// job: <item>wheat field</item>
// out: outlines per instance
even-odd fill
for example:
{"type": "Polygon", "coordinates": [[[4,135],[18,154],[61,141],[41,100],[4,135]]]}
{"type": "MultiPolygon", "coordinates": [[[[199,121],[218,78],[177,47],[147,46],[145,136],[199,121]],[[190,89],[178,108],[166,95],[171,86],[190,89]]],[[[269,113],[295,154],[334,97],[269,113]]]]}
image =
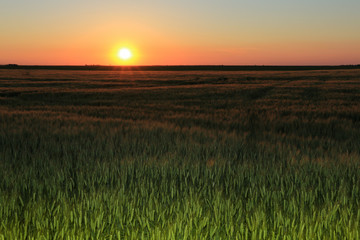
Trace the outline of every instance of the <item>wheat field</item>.
{"type": "Polygon", "coordinates": [[[360,239],[360,70],[273,71],[94,71],[0,69],[0,239],[360,239]]]}

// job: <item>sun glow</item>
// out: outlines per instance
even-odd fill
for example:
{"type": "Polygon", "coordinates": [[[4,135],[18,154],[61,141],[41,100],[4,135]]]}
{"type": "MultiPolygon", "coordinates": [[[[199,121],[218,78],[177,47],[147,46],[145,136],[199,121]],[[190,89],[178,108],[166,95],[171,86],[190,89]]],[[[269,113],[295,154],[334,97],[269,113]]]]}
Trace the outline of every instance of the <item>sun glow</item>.
{"type": "Polygon", "coordinates": [[[131,51],[127,48],[121,48],[118,52],[118,57],[122,60],[127,60],[131,58],[132,56],[132,55],[131,51]]]}

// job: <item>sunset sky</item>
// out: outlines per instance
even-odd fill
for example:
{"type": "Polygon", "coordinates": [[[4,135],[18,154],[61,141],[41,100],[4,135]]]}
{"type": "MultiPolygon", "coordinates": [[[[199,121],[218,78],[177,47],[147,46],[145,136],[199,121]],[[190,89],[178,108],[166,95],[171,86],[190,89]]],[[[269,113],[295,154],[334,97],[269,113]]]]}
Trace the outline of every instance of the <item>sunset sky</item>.
{"type": "Polygon", "coordinates": [[[130,1],[110,0],[1,0],[0,5],[0,64],[13,63],[31,65],[81,65],[90,64],[113,65],[129,64],[142,65],[323,65],[360,64],[360,0],[354,0],[185,0],[179,1],[149,0],[134,0],[130,1]],[[117,52],[122,46],[132,50],[133,58],[126,61],[117,58],[117,52]]]}

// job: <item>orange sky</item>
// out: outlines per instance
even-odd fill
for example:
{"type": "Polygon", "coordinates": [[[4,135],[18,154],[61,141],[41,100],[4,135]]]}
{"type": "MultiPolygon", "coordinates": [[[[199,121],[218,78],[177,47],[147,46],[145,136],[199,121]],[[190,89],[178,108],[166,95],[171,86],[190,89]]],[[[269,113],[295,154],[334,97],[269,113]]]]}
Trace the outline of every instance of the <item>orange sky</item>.
{"type": "Polygon", "coordinates": [[[186,0],[176,2],[157,0],[120,1],[110,0],[47,1],[43,0],[26,1],[3,0],[0,4],[0,64],[15,63],[19,64],[70,65],[98,64],[107,65],[133,64],[138,65],[200,65],[205,64],[244,65],[319,65],[360,64],[360,33],[358,25],[360,21],[360,1],[350,0],[337,1],[333,0],[319,0],[315,1],[305,0],[296,2],[281,0],[267,1],[263,0],[255,1],[246,0],[242,1],[229,0],[225,1],[205,0],[194,1],[186,0]],[[128,47],[133,51],[134,59],[126,62],[117,58],[117,50],[122,47],[128,47]]]}

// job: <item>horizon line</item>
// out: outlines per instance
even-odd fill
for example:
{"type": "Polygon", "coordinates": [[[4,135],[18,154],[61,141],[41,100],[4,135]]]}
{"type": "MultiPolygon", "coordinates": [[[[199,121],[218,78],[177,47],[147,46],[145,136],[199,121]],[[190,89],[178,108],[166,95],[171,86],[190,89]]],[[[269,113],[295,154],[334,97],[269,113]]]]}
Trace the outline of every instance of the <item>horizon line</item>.
{"type": "Polygon", "coordinates": [[[359,64],[154,64],[132,65],[127,65],[105,64],[25,64],[9,63],[4,64],[0,64],[0,66],[16,66],[20,67],[22,66],[29,67],[34,66],[55,67],[59,66],[64,67],[68,66],[79,67],[90,67],[94,66],[107,67],[153,67],[151,66],[158,67],[158,66],[165,67],[188,66],[214,66],[218,67],[222,66],[226,67],[230,66],[231,67],[250,67],[254,66],[259,67],[259,66],[264,67],[270,66],[271,67],[289,67],[287,66],[294,67],[320,67],[325,66],[329,67],[344,66],[360,66],[360,62],[359,64]]]}
{"type": "Polygon", "coordinates": [[[288,71],[311,70],[329,70],[352,69],[360,69],[360,64],[354,65],[86,65],[31,65],[5,64],[7,65],[0,65],[0,69],[6,69],[49,70],[77,70],[120,71],[267,71],[288,71]]]}

